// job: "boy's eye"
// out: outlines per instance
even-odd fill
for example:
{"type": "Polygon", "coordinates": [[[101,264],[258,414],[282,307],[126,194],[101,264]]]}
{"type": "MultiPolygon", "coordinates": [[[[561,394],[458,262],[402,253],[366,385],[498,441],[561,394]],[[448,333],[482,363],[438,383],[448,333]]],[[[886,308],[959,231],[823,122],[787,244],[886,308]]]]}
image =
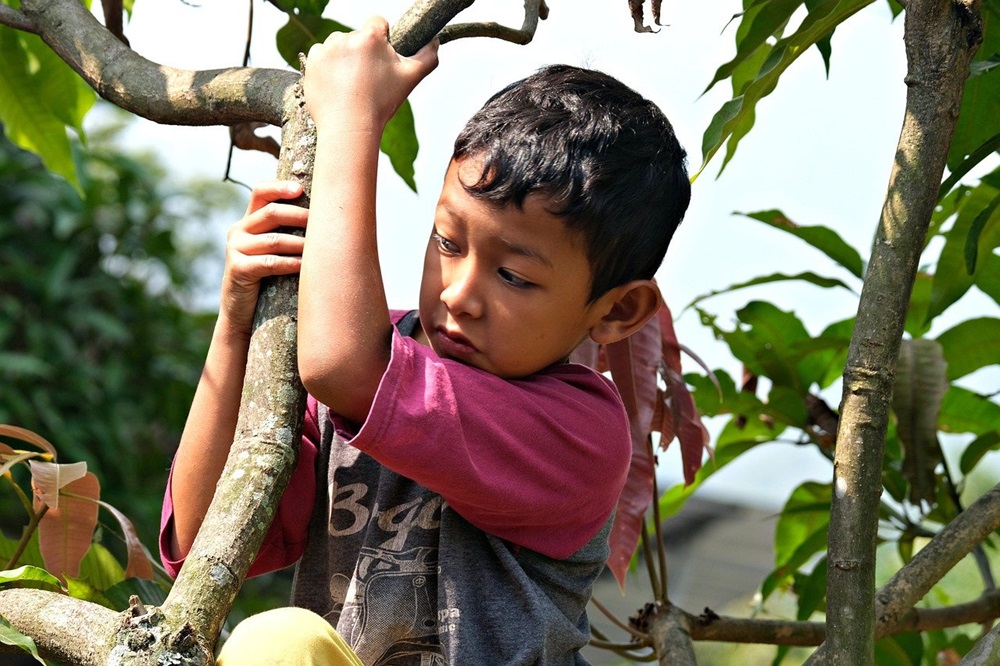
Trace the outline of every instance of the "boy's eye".
{"type": "Polygon", "coordinates": [[[448,254],[459,254],[459,247],[453,242],[443,237],[435,231],[431,233],[431,237],[437,244],[440,250],[448,254]]]}
{"type": "Polygon", "coordinates": [[[521,289],[526,289],[533,286],[535,284],[521,278],[510,271],[503,268],[498,269],[498,273],[504,282],[513,287],[521,289]]]}

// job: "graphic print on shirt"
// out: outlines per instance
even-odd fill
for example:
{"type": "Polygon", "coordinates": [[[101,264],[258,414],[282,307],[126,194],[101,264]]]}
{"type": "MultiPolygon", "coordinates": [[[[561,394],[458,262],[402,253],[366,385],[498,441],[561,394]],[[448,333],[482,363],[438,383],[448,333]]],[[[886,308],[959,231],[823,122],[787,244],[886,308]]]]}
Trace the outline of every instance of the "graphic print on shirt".
{"type": "Polygon", "coordinates": [[[330,536],[350,539],[362,537],[367,545],[360,547],[353,579],[348,581],[342,576],[331,582],[335,613],[340,615],[336,627],[364,663],[382,666],[400,666],[418,663],[422,666],[445,666],[438,633],[454,626],[456,619],[451,617],[439,630],[437,603],[437,530],[440,525],[442,498],[429,492],[389,508],[380,507],[368,497],[369,487],[362,482],[330,487],[331,507],[329,530],[330,536]]]}

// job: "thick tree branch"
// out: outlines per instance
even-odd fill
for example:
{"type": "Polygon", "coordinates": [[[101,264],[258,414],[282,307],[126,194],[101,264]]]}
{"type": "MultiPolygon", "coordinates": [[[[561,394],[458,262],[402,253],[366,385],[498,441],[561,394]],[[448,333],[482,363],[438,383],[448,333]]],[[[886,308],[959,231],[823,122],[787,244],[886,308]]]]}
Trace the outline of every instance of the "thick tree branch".
{"type": "Polygon", "coordinates": [[[912,286],[951,141],[971,58],[982,39],[978,0],[911,0],[906,9],[905,36],[908,63],[906,111],[889,186],[864,285],[845,371],[834,470],[834,495],[831,513],[827,604],[828,640],[808,662],[864,666],[873,662],[875,627],[874,578],[876,536],[884,440],[898,352],[912,286]]]}
{"type": "Polygon", "coordinates": [[[107,663],[109,652],[122,622],[122,616],[102,606],[72,598],[59,593],[30,589],[9,589],[0,594],[0,614],[22,633],[30,634],[43,657],[53,661],[81,666],[103,666],[107,663]]]}
{"type": "Polygon", "coordinates": [[[439,35],[439,39],[442,44],[454,40],[472,37],[486,37],[499,39],[522,45],[529,43],[533,38],[536,31],[539,19],[545,19],[548,15],[548,8],[543,0],[524,0],[525,16],[521,29],[517,29],[504,26],[494,22],[468,23],[462,23],[445,26],[439,35]]]}
{"type": "Polygon", "coordinates": [[[281,125],[285,96],[299,76],[296,71],[273,69],[239,68],[197,71],[185,70],[156,64],[140,56],[103,27],[82,3],[46,0],[22,0],[22,10],[33,23],[44,41],[105,99],[126,110],[158,123],[180,125],[229,125],[246,121],[260,121],[275,125],[281,125]]]}

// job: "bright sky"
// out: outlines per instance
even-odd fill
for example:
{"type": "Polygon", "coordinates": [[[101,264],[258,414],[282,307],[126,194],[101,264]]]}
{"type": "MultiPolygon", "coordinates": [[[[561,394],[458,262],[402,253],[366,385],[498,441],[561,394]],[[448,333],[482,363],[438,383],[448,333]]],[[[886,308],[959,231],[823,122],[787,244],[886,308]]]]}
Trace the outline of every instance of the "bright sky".
{"type": "MultiPolygon", "coordinates": [[[[893,22],[886,3],[880,0],[858,14],[835,33],[829,81],[818,52],[807,53],[783,77],[777,92],[757,106],[757,123],[719,179],[721,152],[694,185],[692,204],[657,277],[676,318],[680,340],[709,362],[738,378],[740,369],[685,306],[699,294],[760,275],[811,270],[851,282],[817,252],[783,234],[732,213],[780,208],[798,224],[832,226],[866,258],[881,208],[904,107],[902,21],[893,22]]],[[[419,195],[412,194],[383,162],[379,188],[380,251],[390,306],[415,306],[423,248],[454,137],[466,119],[497,89],[545,64],[559,62],[592,67],[613,74],[658,103],[672,121],[695,171],[701,164],[701,136],[715,111],[729,96],[728,82],[701,96],[717,68],[733,55],[734,26],[725,27],[741,6],[739,0],[663,3],[664,27],[658,34],[634,34],[626,0],[550,0],[550,20],[541,22],[533,43],[523,47],[493,40],[461,40],[441,47],[439,68],[411,96],[421,148],[416,166],[419,195]]],[[[175,2],[138,2],[126,32],[137,52],[154,61],[195,70],[240,65],[246,34],[245,4],[206,0],[196,6],[175,2]]],[[[775,507],[804,479],[829,480],[831,467],[810,450],[787,445],[768,445],[716,475],[704,489],[711,495],[775,507]]],[[[227,157],[229,133],[223,128],[161,127],[142,120],[131,135],[135,143],[155,149],[178,173],[221,178],[227,157]]],[[[795,310],[813,332],[855,313],[856,298],[842,290],[824,290],[807,285],[758,288],[712,299],[703,304],[729,328],[735,310],[753,298],[772,300],[782,309],[795,310]]],[[[252,66],[284,67],[273,46],[273,33],[284,22],[272,6],[257,2],[252,66]]],[[[325,14],[353,26],[375,11],[394,21],[410,3],[399,0],[331,1],[325,14]]],[[[523,17],[519,3],[508,0],[479,0],[460,20],[491,20],[519,27],[523,17]]],[[[233,178],[249,183],[273,177],[276,163],[270,156],[242,154],[235,156],[233,178]]],[[[680,467],[671,451],[664,459],[667,478],[677,481],[680,467]]]]}

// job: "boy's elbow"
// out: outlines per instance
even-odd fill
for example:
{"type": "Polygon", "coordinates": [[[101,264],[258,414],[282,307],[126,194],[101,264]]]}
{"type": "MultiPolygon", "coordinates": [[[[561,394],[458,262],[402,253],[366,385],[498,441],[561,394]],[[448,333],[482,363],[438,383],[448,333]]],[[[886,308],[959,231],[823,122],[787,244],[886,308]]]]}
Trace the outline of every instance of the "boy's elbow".
{"type": "Polygon", "coordinates": [[[302,385],[310,395],[336,413],[356,423],[361,423],[366,419],[375,395],[381,375],[373,377],[370,372],[358,372],[359,368],[364,368],[365,364],[357,359],[347,363],[340,363],[331,358],[315,359],[299,356],[299,371],[302,385]]]}

